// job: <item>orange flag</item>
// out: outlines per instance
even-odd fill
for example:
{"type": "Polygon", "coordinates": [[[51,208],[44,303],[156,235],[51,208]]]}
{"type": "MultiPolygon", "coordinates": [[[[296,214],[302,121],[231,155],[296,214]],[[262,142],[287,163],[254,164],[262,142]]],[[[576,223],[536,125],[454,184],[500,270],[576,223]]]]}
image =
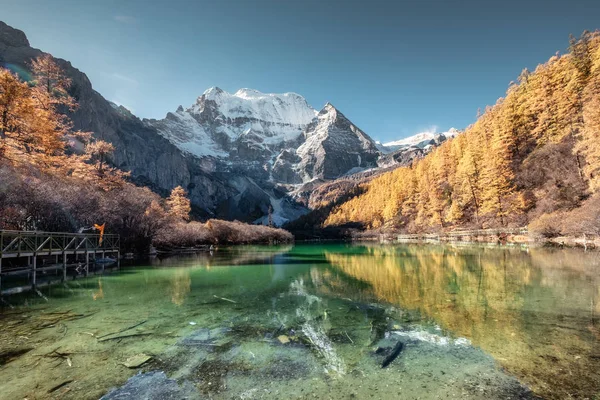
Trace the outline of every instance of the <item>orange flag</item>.
{"type": "Polygon", "coordinates": [[[102,245],[103,240],[103,236],[105,227],[105,223],[101,225],[95,224],[94,223],[94,228],[100,232],[99,245],[102,245]]]}

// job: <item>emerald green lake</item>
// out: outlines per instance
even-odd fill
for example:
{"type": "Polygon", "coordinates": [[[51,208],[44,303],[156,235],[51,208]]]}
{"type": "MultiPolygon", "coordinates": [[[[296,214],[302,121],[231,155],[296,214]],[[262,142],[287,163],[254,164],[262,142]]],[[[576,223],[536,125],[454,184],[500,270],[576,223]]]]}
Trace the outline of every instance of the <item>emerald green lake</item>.
{"type": "Polygon", "coordinates": [[[323,399],[536,398],[600,398],[600,254],[595,250],[461,245],[298,244],[286,246],[247,246],[220,248],[213,253],[151,260],[144,265],[125,267],[109,274],[76,280],[42,290],[43,297],[33,294],[4,299],[13,305],[0,310],[0,399],[323,399]]]}

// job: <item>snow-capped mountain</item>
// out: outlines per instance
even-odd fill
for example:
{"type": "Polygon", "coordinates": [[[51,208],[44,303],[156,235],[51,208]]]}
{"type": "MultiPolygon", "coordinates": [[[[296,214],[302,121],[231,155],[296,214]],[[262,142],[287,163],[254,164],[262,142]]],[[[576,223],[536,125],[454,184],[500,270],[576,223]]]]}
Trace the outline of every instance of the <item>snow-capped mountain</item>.
{"type": "Polygon", "coordinates": [[[267,94],[251,89],[241,89],[232,94],[214,87],[204,92],[195,103],[186,109],[180,106],[175,112],[170,112],[163,120],[144,120],[145,124],[173,143],[184,153],[199,161],[203,170],[223,177],[238,195],[228,198],[226,208],[237,213],[233,218],[242,218],[249,215],[265,215],[270,205],[273,210],[273,218],[276,223],[282,223],[299,213],[294,201],[285,195],[292,189],[315,180],[328,180],[368,168],[376,167],[380,154],[374,141],[328,102],[318,114],[303,97],[295,93],[267,94]]]}
{"type": "Polygon", "coordinates": [[[328,102],[318,114],[303,97],[295,93],[267,94],[251,89],[241,89],[232,95],[215,86],[204,92],[191,107],[184,110],[181,106],[173,113],[168,113],[164,120],[145,120],[147,124],[157,129],[160,134],[168,139],[186,153],[199,158],[211,157],[225,163],[228,169],[255,169],[250,176],[284,184],[299,184],[316,179],[334,179],[349,172],[375,166],[379,152],[374,141],[328,102]]]}
{"type": "Polygon", "coordinates": [[[160,134],[171,141],[183,151],[197,157],[204,157],[208,156],[225,158],[238,156],[246,160],[263,161],[279,151],[287,143],[297,140],[306,126],[314,119],[317,113],[302,96],[294,93],[274,94],[267,94],[251,89],[241,89],[231,95],[216,86],[205,91],[192,106],[184,110],[181,106],[173,113],[168,113],[164,120],[145,120],[148,124],[156,128],[160,134]]]}
{"type": "Polygon", "coordinates": [[[450,128],[448,131],[439,133],[432,131],[425,131],[403,139],[385,143],[379,146],[382,151],[387,153],[406,148],[413,147],[423,148],[428,145],[434,145],[437,139],[442,135],[444,136],[444,140],[455,137],[460,132],[454,128],[450,128]]]}

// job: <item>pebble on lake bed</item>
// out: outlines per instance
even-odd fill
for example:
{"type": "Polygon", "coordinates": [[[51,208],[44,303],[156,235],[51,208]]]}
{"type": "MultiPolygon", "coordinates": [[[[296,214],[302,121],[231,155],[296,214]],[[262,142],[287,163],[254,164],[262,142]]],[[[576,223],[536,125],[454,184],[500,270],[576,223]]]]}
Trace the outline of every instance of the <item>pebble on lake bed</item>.
{"type": "Polygon", "coordinates": [[[277,338],[281,344],[286,344],[290,342],[290,340],[288,336],[286,335],[281,335],[277,338]]]}

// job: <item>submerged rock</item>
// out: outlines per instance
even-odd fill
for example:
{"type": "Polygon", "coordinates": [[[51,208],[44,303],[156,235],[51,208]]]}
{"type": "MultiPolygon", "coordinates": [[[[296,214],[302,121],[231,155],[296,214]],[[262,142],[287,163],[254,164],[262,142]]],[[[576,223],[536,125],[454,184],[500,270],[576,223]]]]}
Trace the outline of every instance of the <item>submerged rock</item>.
{"type": "Polygon", "coordinates": [[[398,357],[400,353],[404,347],[404,344],[400,341],[397,342],[397,343],[384,360],[382,364],[382,368],[385,368],[398,357]]]}

